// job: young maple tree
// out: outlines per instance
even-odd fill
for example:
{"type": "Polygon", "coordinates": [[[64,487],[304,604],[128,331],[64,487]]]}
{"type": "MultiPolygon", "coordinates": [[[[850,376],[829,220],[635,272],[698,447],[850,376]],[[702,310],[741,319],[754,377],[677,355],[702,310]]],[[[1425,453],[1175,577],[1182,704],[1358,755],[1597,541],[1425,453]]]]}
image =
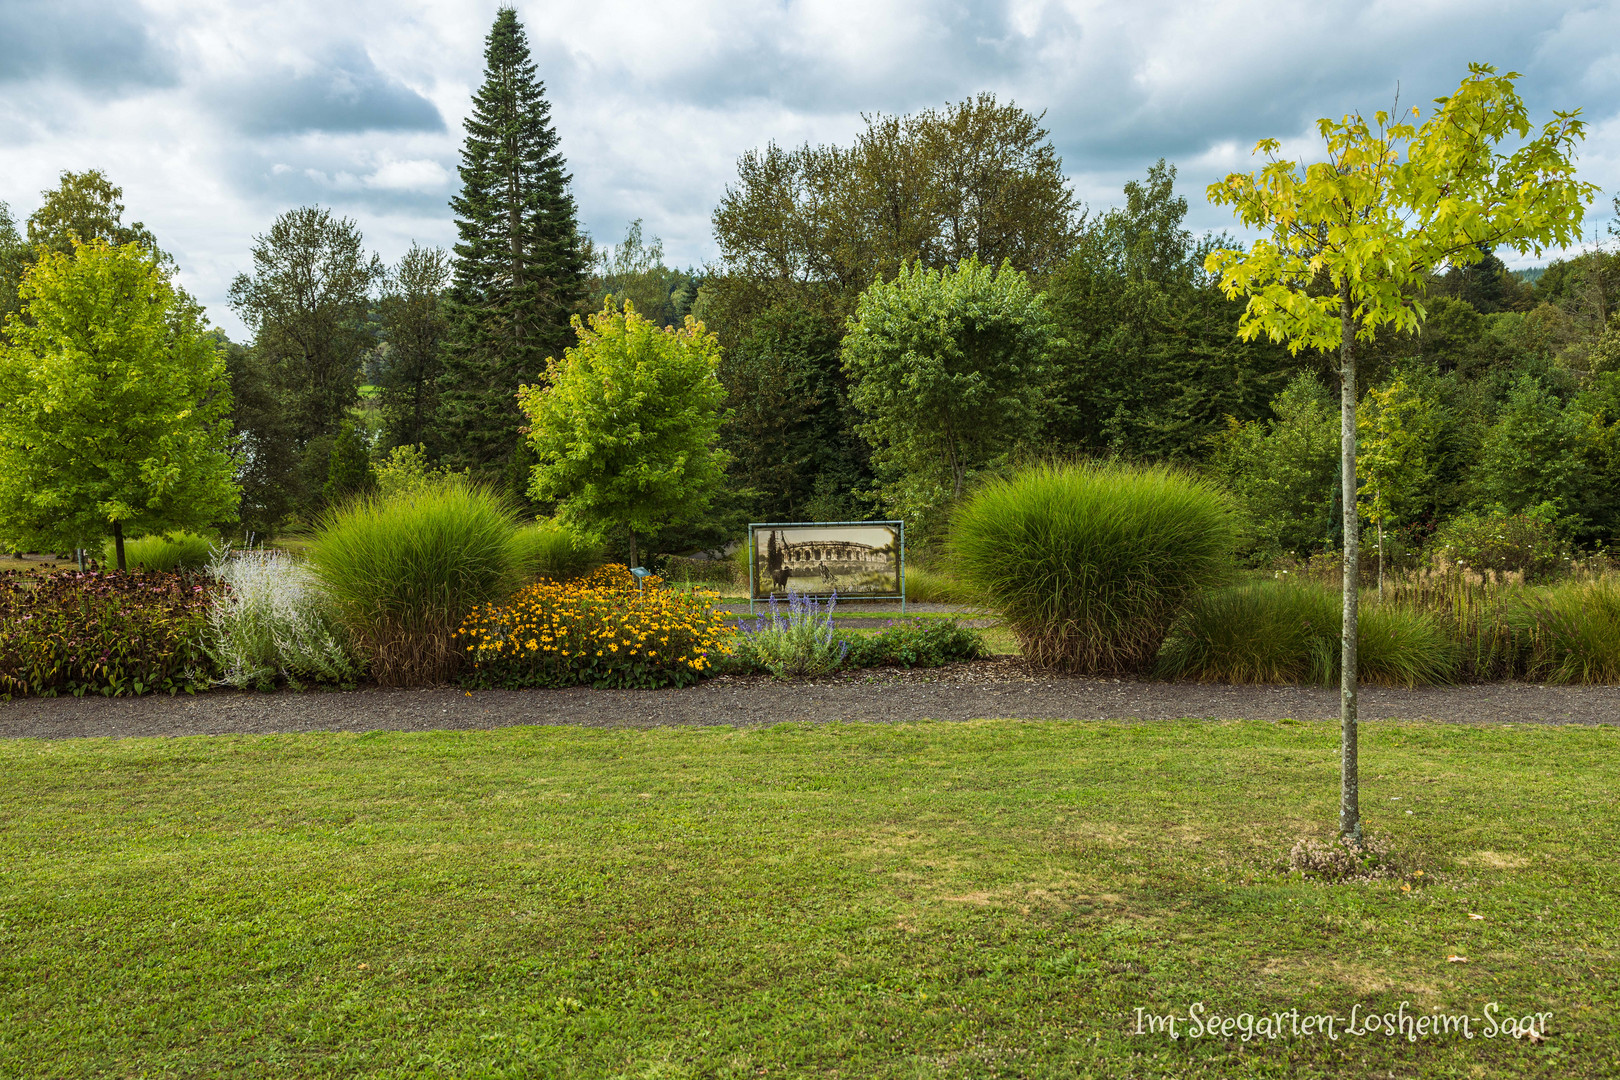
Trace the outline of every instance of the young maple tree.
{"type": "Polygon", "coordinates": [[[530,494],[537,500],[557,502],[560,516],[590,533],[617,527],[627,531],[632,565],[639,559],[638,539],[669,525],[695,520],[706,509],[722,485],[729,455],[715,448],[726,392],[716,374],[720,359],[718,340],[690,315],[682,328],[664,328],[637,314],[630,303],[615,311],[610,298],[601,312],[573,321],[579,343],[548,362],[547,383],[519,387],[519,403],[530,424],[527,436],[539,461],[533,466],[530,494]]]}
{"type": "Polygon", "coordinates": [[[180,528],[203,528],[235,516],[240,493],[230,449],[230,384],[222,351],[206,331],[200,308],[176,291],[156,256],[133,242],[116,248],[103,240],[83,243],[73,240],[72,255],[43,249],[20,288],[26,319],[13,315],[7,326],[12,345],[0,348],[0,537],[23,546],[98,547],[103,536],[113,537],[118,569],[125,569],[124,538],[180,528]]]}
{"type": "Polygon", "coordinates": [[[1207,189],[1212,203],[1231,206],[1239,222],[1264,234],[1246,250],[1214,250],[1205,264],[1229,297],[1248,296],[1239,332],[1246,340],[1264,334],[1298,352],[1307,348],[1340,353],[1344,557],[1341,686],[1341,835],[1362,843],[1357,762],[1357,653],[1359,550],[1356,456],[1356,346],[1384,327],[1413,332],[1425,318],[1421,299],[1430,276],[1441,268],[1471,265],[1494,246],[1535,253],[1578,241],[1585,208],[1598,188],[1575,179],[1574,149],[1585,133],[1578,111],[1558,112],[1535,134],[1514,84],[1520,75],[1475,62],[1454,94],[1436,100],[1431,117],[1417,125],[1418,109],[1398,116],[1378,111],[1370,122],[1359,113],[1317,121],[1326,159],[1309,163],[1278,158],[1279,140],[1263,139],[1254,150],[1269,160],[1258,173],[1233,173],[1207,189]]]}

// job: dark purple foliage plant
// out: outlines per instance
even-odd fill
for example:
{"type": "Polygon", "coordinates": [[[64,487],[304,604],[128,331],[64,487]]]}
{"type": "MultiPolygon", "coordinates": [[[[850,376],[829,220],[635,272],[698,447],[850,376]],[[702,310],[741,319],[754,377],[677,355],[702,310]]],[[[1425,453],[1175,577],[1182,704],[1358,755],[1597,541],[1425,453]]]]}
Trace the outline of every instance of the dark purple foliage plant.
{"type": "Polygon", "coordinates": [[[210,600],[208,579],[189,573],[133,572],[70,572],[36,577],[0,571],[0,701],[16,696],[98,695],[117,696],[158,692],[191,694],[212,684],[213,666],[200,640],[210,600]]]}

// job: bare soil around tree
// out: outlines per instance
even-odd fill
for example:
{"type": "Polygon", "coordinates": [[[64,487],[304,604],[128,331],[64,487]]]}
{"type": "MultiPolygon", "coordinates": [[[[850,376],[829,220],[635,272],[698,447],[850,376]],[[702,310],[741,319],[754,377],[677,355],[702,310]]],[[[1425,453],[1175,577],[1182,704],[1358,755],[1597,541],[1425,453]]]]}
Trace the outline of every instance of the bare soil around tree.
{"type": "MultiPolygon", "coordinates": [[[[527,723],[633,728],[722,725],[752,727],[785,722],[893,723],[922,720],[955,721],[988,718],[1157,721],[1178,718],[1335,720],[1339,712],[1338,691],[1319,687],[1222,685],[1056,677],[1032,671],[1020,658],[1004,657],[928,670],[877,669],[788,682],[757,676],[715,678],[686,689],[647,691],[590,689],[466,692],[457,688],[256,693],[222,690],[190,697],[22,699],[0,704],[0,737],[58,738],[488,729],[527,723]]],[[[1402,719],[1463,723],[1563,723],[1620,725],[1620,686],[1557,687],[1501,683],[1422,689],[1362,688],[1360,713],[1365,720],[1402,719]]]]}

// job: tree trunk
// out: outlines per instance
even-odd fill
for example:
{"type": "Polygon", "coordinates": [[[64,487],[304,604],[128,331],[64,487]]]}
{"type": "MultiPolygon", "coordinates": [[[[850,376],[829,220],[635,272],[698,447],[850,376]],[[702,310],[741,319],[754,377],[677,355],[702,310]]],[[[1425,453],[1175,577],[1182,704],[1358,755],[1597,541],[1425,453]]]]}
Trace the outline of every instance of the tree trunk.
{"type": "Polygon", "coordinates": [[[1381,516],[1377,526],[1377,542],[1378,546],[1377,559],[1377,577],[1378,599],[1380,605],[1384,599],[1384,561],[1385,557],[1384,546],[1384,532],[1381,516]]]}
{"type": "Polygon", "coordinates": [[[121,521],[113,521],[113,532],[115,544],[116,562],[116,569],[121,572],[126,570],[125,545],[121,521]]]}
{"type": "Polygon", "coordinates": [[[1341,780],[1340,833],[1359,847],[1362,839],[1359,799],[1357,687],[1358,683],[1357,654],[1359,581],[1359,523],[1356,476],[1357,397],[1355,357],[1355,322],[1348,281],[1341,288],[1341,440],[1343,564],[1343,612],[1341,650],[1341,780]]]}
{"type": "Polygon", "coordinates": [[[639,565],[639,558],[637,538],[634,529],[629,530],[630,550],[630,561],[632,568],[639,565]]]}

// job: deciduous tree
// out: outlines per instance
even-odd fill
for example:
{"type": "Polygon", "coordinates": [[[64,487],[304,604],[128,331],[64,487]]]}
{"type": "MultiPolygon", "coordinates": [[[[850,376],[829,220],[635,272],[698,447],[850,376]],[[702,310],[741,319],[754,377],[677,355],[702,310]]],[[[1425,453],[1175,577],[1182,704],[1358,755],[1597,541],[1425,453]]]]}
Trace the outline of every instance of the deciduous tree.
{"type": "Polygon", "coordinates": [[[1437,403],[1423,395],[1401,374],[1384,386],[1371,388],[1359,407],[1358,426],[1360,445],[1357,462],[1362,476],[1361,512],[1377,531],[1378,583],[1380,600],[1383,595],[1386,528],[1408,521],[1426,499],[1435,480],[1436,452],[1442,420],[1437,403]]]}
{"type": "Polygon", "coordinates": [[[934,271],[917,264],[902,268],[893,282],[876,282],[861,297],[843,344],[844,367],[851,383],[850,400],[864,418],[857,431],[869,442],[890,511],[920,521],[946,502],[960,496],[969,477],[1038,432],[1042,396],[1055,337],[1052,320],[1024,274],[1005,262],[997,271],[970,257],[951,270],[934,271]]]}
{"type": "Polygon", "coordinates": [[[638,313],[662,325],[680,325],[696,297],[698,279],[691,272],[676,270],[665,265],[662,241],[656,236],[644,241],[641,219],[637,219],[628,225],[624,240],[617,245],[605,245],[595,249],[591,286],[593,302],[618,308],[627,300],[634,305],[638,313]]]}
{"type": "Polygon", "coordinates": [[[0,345],[4,340],[4,327],[8,318],[19,310],[18,286],[30,259],[28,247],[17,230],[16,223],[7,204],[0,202],[0,345]]]}
{"type": "Polygon", "coordinates": [[[726,393],[716,374],[721,354],[715,337],[689,315],[681,329],[659,327],[628,305],[573,320],[579,343],[548,363],[548,383],[523,386],[518,397],[530,424],[529,439],[538,460],[533,470],[530,494],[539,500],[556,500],[561,516],[596,534],[615,527],[628,531],[632,563],[639,557],[638,538],[702,515],[721,485],[729,455],[715,447],[726,393]]]}
{"type": "Polygon", "coordinates": [[[840,320],[852,313],[857,296],[877,279],[892,279],[907,263],[937,270],[954,267],[970,256],[991,267],[1006,262],[1039,278],[1055,269],[1072,249],[1081,215],[1040,117],[986,93],[946,108],[902,116],[866,116],[867,127],[850,148],[805,145],[791,150],[772,144],[741,157],[737,177],[712,217],[726,275],[715,286],[758,293],[751,309],[759,310],[785,299],[840,320]]]}
{"type": "Polygon", "coordinates": [[[15,544],[87,548],[112,535],[119,569],[124,569],[124,538],[182,528],[201,529],[234,517],[239,494],[229,451],[231,398],[223,353],[205,329],[199,308],[176,293],[154,255],[132,243],[117,248],[98,240],[73,244],[71,255],[47,250],[23,279],[21,294],[27,317],[10,320],[11,345],[0,351],[0,533],[15,544]]]}
{"type": "Polygon", "coordinates": [[[334,435],[352,407],[358,403],[358,376],[363,355],[375,342],[369,322],[374,289],[385,271],[379,258],[364,251],[364,239],[354,220],[334,217],[328,209],[303,206],[280,215],[267,233],[253,238],[254,273],[239,275],[230,286],[230,303],[256,337],[254,346],[275,371],[300,448],[318,437],[334,435]]]}
{"type": "Polygon", "coordinates": [[[1263,334],[1295,350],[1312,349],[1339,353],[1344,541],[1344,597],[1342,643],[1342,773],[1339,831],[1359,845],[1362,836],[1357,763],[1357,592],[1359,573],[1356,449],[1357,347],[1385,327],[1414,332],[1423,320],[1422,291],[1437,269],[1475,264],[1493,246],[1524,252],[1574,243],[1596,186],[1576,180],[1573,153],[1585,130],[1576,113],[1559,112],[1535,134],[1514,84],[1518,73],[1499,74],[1489,65],[1471,64],[1469,76],[1419,126],[1418,115],[1357,114],[1317,122],[1326,158],[1315,163],[1278,159],[1279,141],[1263,139],[1255,149],[1270,160],[1258,173],[1234,173],[1207,189],[1211,202],[1232,206],[1241,223],[1264,234],[1246,251],[1216,250],[1205,261],[1229,296],[1249,297],[1239,333],[1249,339],[1263,334]],[[1510,155],[1499,150],[1504,141],[1520,143],[1510,155]]]}
{"type": "Polygon", "coordinates": [[[1247,542],[1260,557],[1306,553],[1323,545],[1332,531],[1331,512],[1337,450],[1337,421],[1329,393],[1314,374],[1300,372],[1270,404],[1271,418],[1242,422],[1233,417],[1214,440],[1211,468],[1234,493],[1248,523],[1247,542]]]}
{"type": "Polygon", "coordinates": [[[429,436],[438,403],[439,385],[447,324],[442,297],[450,276],[449,257],[440,248],[425,248],[414,244],[384,281],[378,313],[383,341],[377,376],[387,446],[421,445],[429,436]]]}

